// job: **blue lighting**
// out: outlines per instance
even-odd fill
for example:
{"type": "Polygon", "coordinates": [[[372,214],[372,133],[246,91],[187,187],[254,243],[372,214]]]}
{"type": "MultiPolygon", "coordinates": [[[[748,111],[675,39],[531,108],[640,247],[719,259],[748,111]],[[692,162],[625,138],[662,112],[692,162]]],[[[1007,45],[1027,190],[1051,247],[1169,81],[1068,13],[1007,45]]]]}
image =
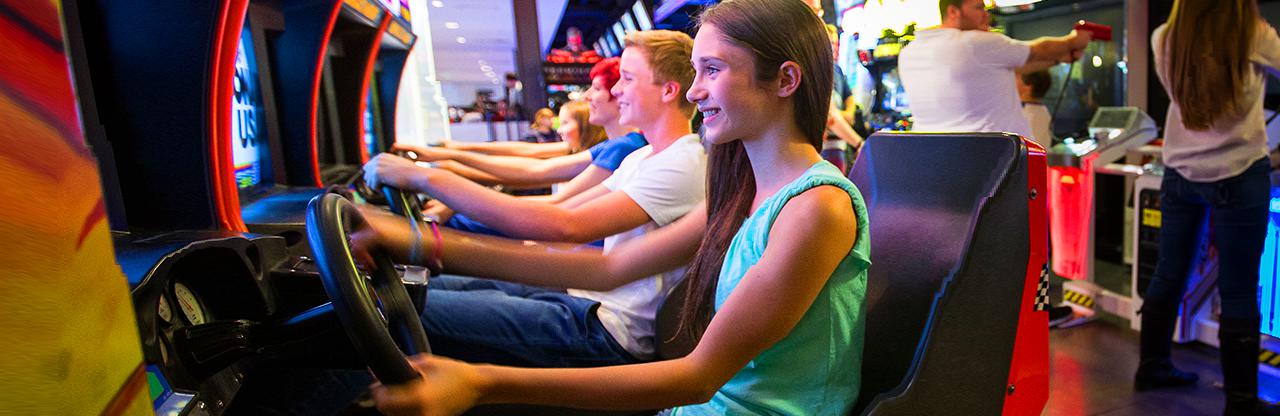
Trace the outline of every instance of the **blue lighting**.
{"type": "Polygon", "coordinates": [[[246,24],[241,35],[235,62],[234,92],[231,104],[232,108],[232,150],[235,180],[239,189],[251,188],[262,182],[263,174],[261,167],[262,152],[267,146],[259,146],[265,138],[261,129],[262,101],[250,27],[246,24]]]}
{"type": "Polygon", "coordinates": [[[1280,239],[1280,186],[1271,190],[1270,211],[1263,254],[1260,261],[1259,280],[1259,293],[1261,321],[1261,332],[1272,337],[1280,337],[1280,293],[1277,293],[1277,287],[1276,283],[1277,271],[1280,267],[1280,256],[1277,256],[1277,243],[1280,239]]]}

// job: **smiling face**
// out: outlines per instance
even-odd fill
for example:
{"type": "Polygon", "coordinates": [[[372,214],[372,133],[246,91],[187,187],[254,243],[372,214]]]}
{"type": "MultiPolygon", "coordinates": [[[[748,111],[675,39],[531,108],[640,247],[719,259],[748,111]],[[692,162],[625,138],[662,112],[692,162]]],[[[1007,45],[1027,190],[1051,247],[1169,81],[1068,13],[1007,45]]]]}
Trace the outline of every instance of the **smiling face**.
{"type": "Polygon", "coordinates": [[[721,31],[712,25],[703,25],[695,38],[692,59],[696,74],[692,85],[686,96],[689,101],[694,103],[702,114],[706,139],[715,145],[749,137],[762,131],[769,121],[788,114],[778,114],[780,96],[769,91],[756,77],[754,58],[748,50],[728,41],[721,31]]]}
{"type": "Polygon", "coordinates": [[[571,149],[577,149],[581,147],[581,141],[580,128],[567,105],[560,110],[559,115],[560,127],[556,130],[562,140],[568,144],[571,149]]]}
{"type": "Polygon", "coordinates": [[[591,86],[585,94],[585,101],[588,103],[590,112],[590,123],[603,126],[609,125],[612,122],[617,121],[619,117],[619,106],[606,85],[603,77],[597,77],[592,80],[591,86]]]}
{"type": "Polygon", "coordinates": [[[620,78],[611,91],[616,100],[618,107],[620,124],[645,129],[647,119],[645,114],[657,114],[662,108],[663,85],[655,82],[654,72],[648,61],[647,52],[633,47],[625,49],[620,60],[620,78]]]}

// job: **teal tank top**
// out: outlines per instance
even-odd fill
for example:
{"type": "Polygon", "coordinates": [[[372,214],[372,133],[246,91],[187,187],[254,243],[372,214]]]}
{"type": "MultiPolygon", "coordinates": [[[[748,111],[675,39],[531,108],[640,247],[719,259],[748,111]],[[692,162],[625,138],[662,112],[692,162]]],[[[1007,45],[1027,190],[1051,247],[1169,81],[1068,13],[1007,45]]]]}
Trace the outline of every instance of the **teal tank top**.
{"type": "Polygon", "coordinates": [[[715,295],[715,308],[719,309],[749,269],[759,261],[768,243],[770,229],[784,206],[790,199],[811,188],[824,185],[836,186],[848,192],[857,218],[857,237],[851,250],[830,277],[813,304],[789,334],[755,358],[733,377],[706,403],[672,409],[671,414],[683,416],[720,415],[846,415],[856,400],[860,385],[860,373],[864,336],[864,302],[867,273],[870,261],[867,213],[861,193],[836,167],[825,161],[820,161],[768,199],[745,221],[732,240],[720,273],[715,295]]]}

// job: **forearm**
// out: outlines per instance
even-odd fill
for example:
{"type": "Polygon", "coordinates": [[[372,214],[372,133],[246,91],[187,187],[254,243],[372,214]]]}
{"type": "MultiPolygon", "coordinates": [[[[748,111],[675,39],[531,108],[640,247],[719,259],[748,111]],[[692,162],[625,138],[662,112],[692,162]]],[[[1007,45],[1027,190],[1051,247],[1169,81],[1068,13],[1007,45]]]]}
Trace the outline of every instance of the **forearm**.
{"type": "Polygon", "coordinates": [[[1034,61],[1029,61],[1023,66],[1017,69],[1016,72],[1020,74],[1031,73],[1047,69],[1059,64],[1060,62],[1056,60],[1032,60],[1034,61]]]}
{"type": "Polygon", "coordinates": [[[569,241],[573,236],[571,228],[574,224],[567,210],[553,205],[536,201],[525,200],[501,193],[472,182],[455,174],[438,170],[428,170],[426,174],[417,176],[414,188],[442,201],[446,205],[513,238],[559,241],[569,241]]]}
{"type": "Polygon", "coordinates": [[[667,408],[682,405],[701,403],[707,401],[724,380],[710,380],[687,358],[624,366],[572,369],[527,369],[491,366],[483,366],[478,369],[482,379],[482,403],[523,403],[545,405],[555,405],[598,410],[638,410],[667,408]]]}
{"type": "Polygon", "coordinates": [[[836,136],[850,145],[855,148],[861,146],[864,139],[854,131],[852,127],[845,120],[841,114],[833,110],[830,117],[831,122],[827,128],[836,136]]]}
{"type": "Polygon", "coordinates": [[[435,162],[437,168],[449,171],[467,179],[482,185],[489,186],[502,184],[502,181],[497,177],[491,174],[455,161],[449,160],[445,161],[435,162]]]}
{"type": "Polygon", "coordinates": [[[479,143],[453,142],[449,145],[451,149],[482,153],[492,155],[546,158],[564,155],[568,154],[568,144],[564,142],[548,143],[533,143],[509,141],[507,142],[483,142],[479,143]]]}
{"type": "Polygon", "coordinates": [[[454,156],[454,160],[494,176],[500,183],[514,185],[542,185],[548,183],[564,182],[571,179],[591,162],[590,155],[584,153],[585,157],[565,156],[549,159],[541,159],[522,157],[485,155],[471,153],[454,156]]]}

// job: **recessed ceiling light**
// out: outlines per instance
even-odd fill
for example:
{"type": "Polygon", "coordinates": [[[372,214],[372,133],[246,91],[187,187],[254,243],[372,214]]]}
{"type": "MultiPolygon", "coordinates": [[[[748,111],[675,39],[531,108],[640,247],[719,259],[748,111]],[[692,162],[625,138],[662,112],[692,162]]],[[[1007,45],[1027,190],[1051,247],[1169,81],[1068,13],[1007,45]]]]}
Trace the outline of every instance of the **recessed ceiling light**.
{"type": "Polygon", "coordinates": [[[457,43],[461,44],[465,44],[467,42],[466,38],[462,37],[457,37],[456,39],[457,43]]]}
{"type": "Polygon", "coordinates": [[[445,28],[450,29],[459,29],[460,27],[459,23],[450,21],[451,22],[445,22],[444,24],[445,28]]]}
{"type": "Polygon", "coordinates": [[[487,73],[492,72],[492,67],[487,65],[482,65],[479,67],[482,71],[487,73]]]}
{"type": "Polygon", "coordinates": [[[433,7],[441,8],[444,7],[444,3],[442,1],[438,0],[435,0],[431,2],[431,3],[433,7]]]}

